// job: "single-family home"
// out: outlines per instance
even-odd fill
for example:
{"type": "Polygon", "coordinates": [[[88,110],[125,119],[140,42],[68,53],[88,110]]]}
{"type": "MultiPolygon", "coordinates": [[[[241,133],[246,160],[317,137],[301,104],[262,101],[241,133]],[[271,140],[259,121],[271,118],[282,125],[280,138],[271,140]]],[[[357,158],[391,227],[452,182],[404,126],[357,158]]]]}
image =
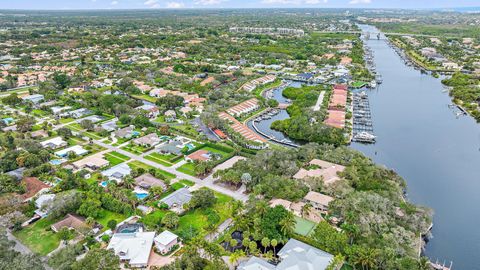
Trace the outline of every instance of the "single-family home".
{"type": "Polygon", "coordinates": [[[133,139],[133,143],[139,145],[148,147],[152,147],[160,143],[162,141],[156,133],[152,133],[141,137],[134,140],[133,139]]]}
{"type": "Polygon", "coordinates": [[[168,189],[167,188],[167,185],[161,180],[153,176],[149,173],[145,173],[135,178],[135,184],[140,187],[146,189],[148,189],[152,187],[160,187],[164,190],[168,189]]]}
{"type": "Polygon", "coordinates": [[[143,105],[136,108],[136,109],[141,111],[145,111],[145,116],[149,118],[154,118],[158,117],[159,113],[159,108],[156,106],[152,104],[145,104],[143,105]]]}
{"type": "Polygon", "coordinates": [[[211,151],[210,153],[209,151],[202,149],[201,149],[192,153],[185,157],[185,160],[188,161],[192,162],[197,161],[207,161],[211,159],[212,157],[211,151]]]}
{"type": "Polygon", "coordinates": [[[183,205],[184,205],[191,201],[192,195],[188,188],[181,188],[172,193],[164,198],[160,200],[160,203],[164,203],[165,204],[169,207],[169,209],[175,212],[182,212],[183,210],[183,205]]]}
{"type": "Polygon", "coordinates": [[[134,130],[134,126],[131,125],[124,128],[119,129],[114,132],[115,137],[120,138],[130,139],[133,135],[134,130]]]}
{"type": "Polygon", "coordinates": [[[182,154],[183,143],[175,140],[171,141],[158,147],[159,152],[163,154],[167,154],[180,155],[182,154]]]}
{"type": "Polygon", "coordinates": [[[84,169],[97,170],[101,168],[105,167],[109,165],[109,161],[105,159],[102,153],[96,153],[96,154],[88,156],[80,160],[73,162],[72,165],[77,169],[84,169]]]}
{"type": "Polygon", "coordinates": [[[86,154],[89,152],[80,145],[75,145],[55,152],[55,155],[59,157],[64,157],[62,158],[68,157],[69,153],[73,153],[77,156],[81,156],[86,154]]]}
{"type": "Polygon", "coordinates": [[[44,193],[50,189],[50,186],[45,183],[37,178],[35,177],[25,177],[21,182],[21,184],[25,186],[25,193],[21,195],[21,198],[25,201],[29,201],[38,194],[44,193]]]}
{"type": "Polygon", "coordinates": [[[85,221],[86,220],[84,217],[74,214],[70,213],[65,216],[65,218],[51,225],[51,229],[55,232],[57,232],[61,230],[61,229],[65,227],[69,229],[73,229],[78,231],[80,229],[84,228],[88,228],[88,226],[85,221]]]}
{"type": "Polygon", "coordinates": [[[309,191],[303,200],[305,203],[309,203],[317,210],[324,212],[328,211],[328,207],[330,202],[334,200],[334,198],[314,191],[309,191]]]}
{"type": "Polygon", "coordinates": [[[21,98],[23,101],[27,101],[31,102],[35,104],[37,104],[42,101],[44,100],[44,96],[40,94],[32,94],[34,95],[29,95],[21,97],[21,98]]]}
{"type": "Polygon", "coordinates": [[[317,177],[323,180],[324,184],[329,185],[341,179],[337,174],[346,170],[344,166],[317,159],[313,159],[309,164],[311,166],[318,167],[313,169],[308,169],[301,168],[292,178],[299,179],[303,179],[308,177],[313,178],[317,177]]]}
{"type": "Polygon", "coordinates": [[[148,265],[148,263],[155,236],[155,232],[137,232],[130,233],[115,233],[112,237],[106,249],[112,249],[117,256],[119,256],[122,262],[127,262],[131,267],[138,268],[146,268],[148,265]]]}
{"type": "Polygon", "coordinates": [[[48,137],[48,133],[44,130],[42,129],[40,130],[34,131],[30,133],[30,136],[33,138],[46,138],[48,137]]]}
{"type": "Polygon", "coordinates": [[[154,238],[154,242],[157,249],[161,254],[165,254],[171,251],[174,246],[178,245],[178,236],[175,234],[167,230],[165,230],[154,238]]]}
{"type": "Polygon", "coordinates": [[[164,113],[165,119],[165,121],[170,122],[172,122],[176,120],[176,112],[173,110],[168,110],[164,113]]]}
{"type": "Polygon", "coordinates": [[[52,202],[56,195],[54,194],[41,194],[35,201],[35,205],[37,209],[36,208],[35,212],[38,216],[43,217],[47,216],[50,209],[47,208],[50,203],[52,202]]]}
{"type": "Polygon", "coordinates": [[[285,270],[296,269],[325,270],[331,263],[334,257],[333,255],[292,238],[287,242],[277,254],[279,258],[280,262],[276,265],[271,264],[265,260],[254,256],[249,259],[249,260],[242,263],[236,268],[239,270],[285,270]]]}
{"type": "Polygon", "coordinates": [[[110,180],[113,180],[117,182],[117,183],[121,183],[125,177],[131,173],[131,169],[126,163],[122,163],[117,165],[102,172],[102,175],[106,177],[110,180]]]}
{"type": "Polygon", "coordinates": [[[41,142],[40,143],[44,148],[48,148],[55,149],[69,145],[62,139],[63,138],[58,136],[41,142]]]}

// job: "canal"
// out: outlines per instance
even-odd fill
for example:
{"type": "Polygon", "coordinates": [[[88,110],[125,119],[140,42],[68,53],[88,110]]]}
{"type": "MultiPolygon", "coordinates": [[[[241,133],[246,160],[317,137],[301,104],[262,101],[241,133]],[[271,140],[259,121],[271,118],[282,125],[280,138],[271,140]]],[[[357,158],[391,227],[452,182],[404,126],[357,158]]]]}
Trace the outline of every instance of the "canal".
{"type": "MultiPolygon", "coordinates": [[[[469,116],[457,117],[454,111],[447,106],[452,103],[440,80],[406,65],[385,40],[372,40],[365,41],[373,52],[376,71],[383,77],[383,82],[376,90],[368,90],[374,130],[377,140],[376,144],[368,145],[353,143],[351,147],[360,151],[378,163],[396,171],[408,182],[408,199],[414,203],[427,206],[434,210],[434,225],[431,238],[424,253],[434,261],[448,262],[453,261],[453,269],[480,269],[478,256],[480,248],[480,231],[477,227],[480,222],[480,180],[480,126],[469,116]]],[[[271,119],[259,123],[259,129],[280,139],[286,138],[282,133],[270,129],[270,124],[276,120],[288,118],[288,114],[284,111],[271,119]]],[[[379,31],[374,27],[362,25],[362,30],[373,33],[379,31]]],[[[273,97],[282,102],[281,89],[273,93],[273,97]]]]}
{"type": "MultiPolygon", "coordinates": [[[[352,144],[353,148],[359,150],[377,162],[397,171],[408,182],[408,197],[412,202],[433,208],[435,213],[434,218],[433,236],[426,248],[426,254],[434,261],[453,261],[453,269],[480,269],[478,256],[480,248],[480,231],[477,227],[480,221],[480,176],[480,126],[469,116],[458,117],[448,106],[452,101],[445,91],[440,80],[405,65],[401,58],[389,46],[385,40],[368,40],[367,45],[372,49],[377,72],[383,77],[383,83],[377,89],[369,91],[370,105],[377,142],[373,145],[352,144]]],[[[372,27],[361,25],[362,30],[370,32],[379,31],[372,27]]]]}

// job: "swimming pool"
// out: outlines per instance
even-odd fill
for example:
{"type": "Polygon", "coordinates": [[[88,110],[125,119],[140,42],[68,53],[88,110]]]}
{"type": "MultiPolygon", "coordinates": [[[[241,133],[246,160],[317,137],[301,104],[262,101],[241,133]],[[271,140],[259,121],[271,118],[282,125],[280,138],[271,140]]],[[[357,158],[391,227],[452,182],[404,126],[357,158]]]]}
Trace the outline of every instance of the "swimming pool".
{"type": "Polygon", "coordinates": [[[53,159],[55,160],[51,160],[50,163],[50,164],[55,165],[59,165],[63,163],[65,161],[61,159],[53,159]]]}
{"type": "Polygon", "coordinates": [[[188,149],[189,150],[191,150],[195,148],[195,145],[191,143],[189,143],[185,145],[188,149]]]}
{"type": "Polygon", "coordinates": [[[148,193],[135,193],[135,194],[137,198],[138,199],[142,200],[148,196],[148,193]]]}
{"type": "Polygon", "coordinates": [[[107,187],[108,183],[107,181],[102,181],[100,184],[100,186],[105,187],[103,188],[107,187]]]}

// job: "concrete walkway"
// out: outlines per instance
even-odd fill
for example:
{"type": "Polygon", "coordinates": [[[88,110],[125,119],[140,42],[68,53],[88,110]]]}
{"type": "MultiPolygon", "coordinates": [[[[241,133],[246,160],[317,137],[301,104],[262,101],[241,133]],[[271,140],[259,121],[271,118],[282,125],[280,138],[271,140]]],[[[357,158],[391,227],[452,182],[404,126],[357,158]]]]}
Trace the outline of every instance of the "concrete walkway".
{"type": "Polygon", "coordinates": [[[314,105],[313,111],[319,111],[321,109],[322,103],[324,99],[325,91],[321,91],[318,98],[315,107],[314,105]]]}

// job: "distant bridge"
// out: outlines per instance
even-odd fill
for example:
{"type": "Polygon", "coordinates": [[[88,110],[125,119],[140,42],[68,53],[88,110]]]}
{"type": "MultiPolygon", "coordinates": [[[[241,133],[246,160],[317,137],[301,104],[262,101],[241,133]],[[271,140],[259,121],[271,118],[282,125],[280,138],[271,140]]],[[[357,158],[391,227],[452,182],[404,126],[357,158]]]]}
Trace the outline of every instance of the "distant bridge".
{"type": "MultiPolygon", "coordinates": [[[[382,35],[389,36],[402,36],[421,37],[439,37],[439,36],[423,34],[411,34],[407,33],[389,32],[386,33],[380,32],[382,35]]],[[[314,31],[317,33],[337,33],[356,34],[364,34],[368,35],[372,34],[374,36],[379,32],[373,32],[353,31],[314,31]]],[[[441,36],[444,37],[446,36],[441,36]]]]}

